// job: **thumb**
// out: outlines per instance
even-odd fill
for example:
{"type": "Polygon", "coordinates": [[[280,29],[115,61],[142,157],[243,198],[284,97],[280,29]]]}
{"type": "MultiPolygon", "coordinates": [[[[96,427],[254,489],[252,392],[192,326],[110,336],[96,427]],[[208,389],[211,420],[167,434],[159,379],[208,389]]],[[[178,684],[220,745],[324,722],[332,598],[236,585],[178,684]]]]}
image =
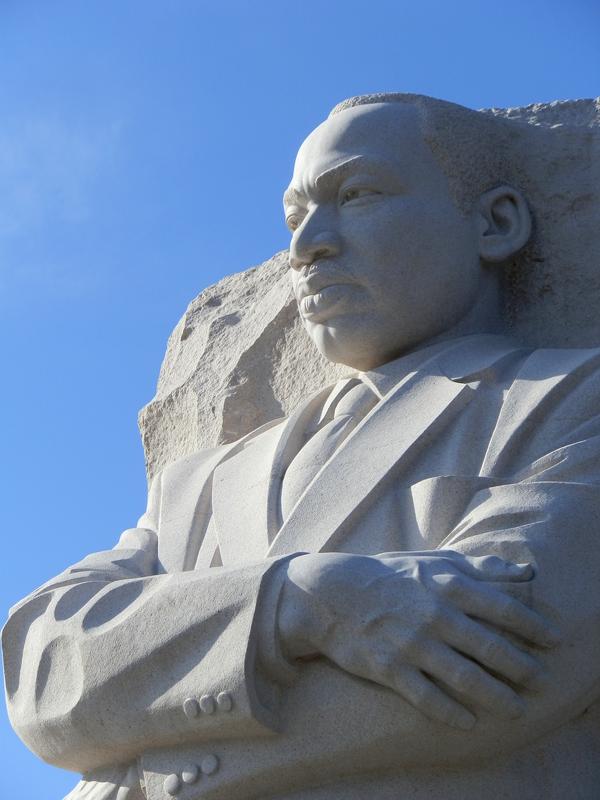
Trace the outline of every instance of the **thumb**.
{"type": "Polygon", "coordinates": [[[493,555],[481,556],[466,556],[460,566],[461,571],[474,578],[480,580],[500,582],[506,581],[519,582],[530,581],[534,576],[535,572],[532,563],[514,563],[493,555]]]}

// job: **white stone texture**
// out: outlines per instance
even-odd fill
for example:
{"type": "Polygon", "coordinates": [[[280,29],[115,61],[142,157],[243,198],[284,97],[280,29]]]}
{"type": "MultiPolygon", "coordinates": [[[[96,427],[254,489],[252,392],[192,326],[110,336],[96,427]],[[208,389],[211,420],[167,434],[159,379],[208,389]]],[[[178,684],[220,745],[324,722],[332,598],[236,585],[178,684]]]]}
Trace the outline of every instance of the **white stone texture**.
{"type": "Polygon", "coordinates": [[[149,478],[180,457],[199,449],[233,441],[270,420],[285,416],[311,393],[347,372],[347,368],[331,364],[316,351],[300,322],[288,278],[287,251],[278,254],[258,267],[227,277],[205,290],[191,302],[169,339],[154,398],[140,413],[139,422],[145,450],[149,478]]]}
{"type": "MultiPolygon", "coordinates": [[[[600,348],[527,349],[487,328],[502,324],[495,266],[517,257],[524,276],[509,295],[516,336],[531,344],[592,344],[598,341],[593,176],[594,127],[540,124],[549,113],[582,119],[591,103],[521,111],[529,175],[518,188],[528,197],[535,225],[534,245],[518,256],[530,234],[530,212],[519,191],[505,185],[481,188],[468,216],[453,202],[457,189],[428,150],[416,120],[416,109],[376,105],[342,111],[312,133],[300,149],[288,198],[294,288],[305,324],[316,346],[362,373],[305,397],[346,370],[324,364],[295,321],[284,257],[208,289],[195,301],[171,338],[156,400],[142,414],[151,472],[182,454],[218,442],[168,466],[150,488],[147,511],[111,550],[91,554],[15,605],[2,635],[10,721],[26,745],[46,761],[84,775],[69,800],[258,800],[363,800],[505,797],[594,800],[600,781],[598,666],[600,662],[600,555],[596,522],[600,515],[600,348]],[[298,405],[288,419],[254,429],[298,405]]],[[[468,134],[490,128],[476,113],[441,109],[446,141],[459,142],[449,166],[472,182],[514,136],[471,137],[479,158],[458,166],[468,134]]]]}
{"type": "MultiPolygon", "coordinates": [[[[287,272],[287,252],[281,252],[259,266],[228,277],[203,291],[192,301],[170,337],[155,396],[140,413],[139,422],[145,450],[149,480],[169,463],[202,448],[233,441],[264,423],[290,413],[308,394],[336,380],[348,370],[320,357],[300,323],[287,272]]],[[[526,124],[529,128],[525,141],[528,178],[525,193],[532,207],[537,240],[544,243],[530,248],[526,268],[513,283],[509,312],[517,338],[536,346],[586,347],[600,345],[600,237],[597,232],[600,215],[600,99],[541,103],[519,108],[485,110],[490,114],[526,124]]]]}

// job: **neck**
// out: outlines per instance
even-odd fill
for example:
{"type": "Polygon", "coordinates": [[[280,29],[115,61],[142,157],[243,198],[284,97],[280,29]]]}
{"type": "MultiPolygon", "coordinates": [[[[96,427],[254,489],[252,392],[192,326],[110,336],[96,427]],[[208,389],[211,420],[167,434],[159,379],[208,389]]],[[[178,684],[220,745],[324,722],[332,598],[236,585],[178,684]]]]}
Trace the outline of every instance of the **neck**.
{"type": "MultiPolygon", "coordinates": [[[[458,320],[437,334],[412,345],[403,351],[368,366],[367,369],[372,369],[397,358],[416,352],[432,345],[471,335],[508,335],[508,327],[503,313],[502,292],[496,273],[491,271],[482,273],[482,279],[475,300],[466,313],[458,320]]],[[[353,366],[364,371],[364,367],[353,366]]]]}
{"type": "Polygon", "coordinates": [[[455,323],[439,333],[420,343],[411,350],[416,350],[440,342],[470,335],[483,334],[506,335],[508,331],[508,326],[503,311],[502,292],[496,269],[484,269],[475,300],[466,313],[455,323]]]}

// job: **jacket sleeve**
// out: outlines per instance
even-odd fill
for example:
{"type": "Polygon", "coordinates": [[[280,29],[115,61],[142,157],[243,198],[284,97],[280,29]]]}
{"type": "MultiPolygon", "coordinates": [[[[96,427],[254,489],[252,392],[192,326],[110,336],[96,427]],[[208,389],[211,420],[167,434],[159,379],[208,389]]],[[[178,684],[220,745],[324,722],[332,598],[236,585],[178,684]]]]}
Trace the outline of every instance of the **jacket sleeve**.
{"type": "Polygon", "coordinates": [[[26,745],[43,759],[59,767],[85,773],[107,765],[130,761],[149,748],[166,747],[191,741],[268,735],[275,727],[276,685],[264,677],[256,653],[256,609],[263,592],[276,603],[277,567],[284,559],[265,561],[234,569],[215,568],[158,575],[156,524],[160,514],[160,492],[156,481],[139,528],[126,530],[114,550],[93,554],[52,580],[13,608],[3,633],[7,699],[11,723],[26,745]]]}
{"type": "MultiPolygon", "coordinates": [[[[309,774],[315,785],[354,775],[358,764],[367,765],[374,775],[417,769],[429,776],[449,764],[458,769],[494,767],[515,752],[521,753],[525,767],[533,743],[582,714],[598,697],[600,650],[600,600],[597,590],[600,561],[596,520],[600,519],[600,492],[584,452],[600,444],[591,440],[569,453],[572,467],[578,462],[579,475],[565,465],[565,452],[549,454],[545,464],[562,462],[564,468],[550,477],[539,462],[533,471],[504,480],[471,481],[478,488],[466,502],[466,509],[441,547],[473,555],[495,555],[520,562],[531,561],[537,570],[534,579],[524,584],[501,584],[495,587],[513,594],[553,621],[564,635],[561,645],[548,651],[535,648],[534,656],[542,661],[549,675],[544,688],[518,689],[525,701],[525,714],[517,720],[499,719],[480,707],[472,707],[478,719],[475,730],[467,733],[431,720],[391,690],[349,674],[322,658],[302,664],[297,680],[286,690],[281,712],[283,735],[268,740],[256,738],[252,741],[224,740],[212,746],[225,768],[212,777],[215,796],[234,796],[243,779],[260,796],[270,796],[278,785],[282,797],[296,775],[309,774]]],[[[176,753],[146,753],[142,762],[149,797],[162,798],[162,781],[171,764],[182,764],[196,756],[193,747],[176,753]]],[[[468,696],[461,698],[470,707],[468,696]]]]}
{"type": "MultiPolygon", "coordinates": [[[[543,662],[548,674],[546,689],[526,694],[527,712],[514,731],[526,741],[579,715],[600,695],[600,594],[597,590],[600,570],[600,420],[596,415],[563,438],[563,445],[543,454],[522,468],[508,480],[499,480],[474,494],[459,524],[439,546],[471,555],[494,554],[514,562],[531,562],[535,569],[534,579],[525,584],[505,584],[503,588],[537,610],[561,631],[562,641],[559,647],[546,651],[536,650],[535,656],[543,662]]],[[[582,417],[568,406],[559,409],[563,424],[577,422],[582,417]]]]}

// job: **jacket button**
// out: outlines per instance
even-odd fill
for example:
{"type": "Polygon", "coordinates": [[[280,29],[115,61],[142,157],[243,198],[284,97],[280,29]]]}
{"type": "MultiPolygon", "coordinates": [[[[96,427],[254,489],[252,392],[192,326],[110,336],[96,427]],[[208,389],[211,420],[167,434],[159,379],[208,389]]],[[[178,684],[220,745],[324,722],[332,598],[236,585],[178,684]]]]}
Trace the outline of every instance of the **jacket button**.
{"type": "Polygon", "coordinates": [[[220,692],[217,696],[217,704],[220,709],[227,712],[231,710],[233,705],[231,695],[226,692],[220,692]]]}
{"type": "Polygon", "coordinates": [[[201,710],[206,714],[210,714],[214,713],[215,709],[215,698],[211,695],[203,695],[200,699],[199,705],[201,710]]]}
{"type": "Polygon", "coordinates": [[[200,706],[197,700],[193,698],[186,698],[183,703],[183,710],[186,716],[190,719],[197,717],[200,713],[200,706]]]}
{"type": "Polygon", "coordinates": [[[182,774],[182,779],[185,784],[192,784],[196,782],[198,778],[199,774],[199,768],[194,764],[189,764],[183,769],[182,774]]]}
{"type": "Polygon", "coordinates": [[[206,756],[202,759],[200,767],[203,774],[206,775],[210,775],[214,773],[218,770],[219,765],[219,761],[216,755],[211,754],[206,756]]]}
{"type": "Polygon", "coordinates": [[[169,795],[173,796],[177,795],[180,789],[181,785],[179,777],[175,774],[170,774],[165,780],[163,786],[165,793],[169,795]]]}

